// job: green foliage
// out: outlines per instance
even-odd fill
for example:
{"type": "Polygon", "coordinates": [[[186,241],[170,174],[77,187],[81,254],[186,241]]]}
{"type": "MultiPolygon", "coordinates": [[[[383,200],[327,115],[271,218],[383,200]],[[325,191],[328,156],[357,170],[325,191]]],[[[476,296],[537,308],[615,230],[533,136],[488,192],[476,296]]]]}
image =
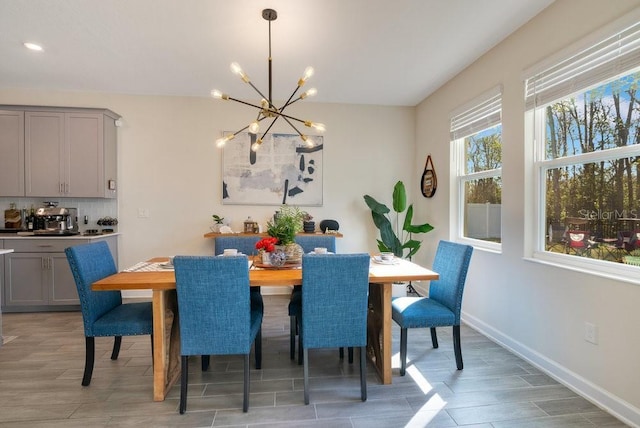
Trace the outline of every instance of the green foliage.
{"type": "Polygon", "coordinates": [[[286,245],[294,242],[295,238],[295,235],[303,230],[303,220],[305,216],[305,213],[295,206],[283,205],[276,214],[274,219],[267,222],[267,234],[278,239],[278,245],[286,245]]]}
{"type": "Polygon", "coordinates": [[[218,224],[222,224],[224,219],[225,218],[223,218],[219,216],[214,214],[212,217],[215,223],[218,224]]]}
{"type": "Polygon", "coordinates": [[[381,252],[392,252],[399,257],[411,257],[418,251],[422,242],[412,239],[412,234],[425,233],[430,231],[434,228],[428,223],[416,225],[412,224],[413,214],[413,206],[411,203],[407,208],[406,190],[402,181],[398,181],[394,187],[392,198],[393,198],[392,205],[395,216],[395,230],[388,214],[392,211],[384,204],[379,202],[369,195],[364,195],[365,202],[370,209],[375,226],[380,230],[380,239],[377,240],[378,248],[381,252]],[[400,215],[406,210],[404,220],[400,227],[400,215]],[[406,249],[409,253],[404,255],[406,249]]]}

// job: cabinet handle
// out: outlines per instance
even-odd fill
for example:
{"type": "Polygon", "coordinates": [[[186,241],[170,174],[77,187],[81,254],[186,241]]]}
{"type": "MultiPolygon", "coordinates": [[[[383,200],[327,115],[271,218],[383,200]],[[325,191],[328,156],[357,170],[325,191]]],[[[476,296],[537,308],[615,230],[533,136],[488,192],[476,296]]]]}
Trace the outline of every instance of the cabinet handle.
{"type": "Polygon", "coordinates": [[[45,248],[52,247],[52,245],[50,244],[39,244],[38,247],[41,248],[45,248]]]}
{"type": "Polygon", "coordinates": [[[69,183],[65,183],[64,188],[65,186],[65,192],[63,193],[68,194],[69,192],[69,183]]]}
{"type": "Polygon", "coordinates": [[[59,193],[63,193],[63,183],[59,183],[59,193]]]}

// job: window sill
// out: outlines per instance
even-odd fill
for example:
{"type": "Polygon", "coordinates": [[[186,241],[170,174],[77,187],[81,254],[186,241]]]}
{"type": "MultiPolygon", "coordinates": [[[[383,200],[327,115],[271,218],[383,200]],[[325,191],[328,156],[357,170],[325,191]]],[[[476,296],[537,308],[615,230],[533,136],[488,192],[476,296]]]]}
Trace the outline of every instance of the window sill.
{"type": "Polygon", "coordinates": [[[585,257],[545,252],[535,252],[532,257],[525,257],[524,260],[547,265],[613,280],[630,283],[636,285],[640,285],[640,268],[630,265],[591,259],[585,257]]]}

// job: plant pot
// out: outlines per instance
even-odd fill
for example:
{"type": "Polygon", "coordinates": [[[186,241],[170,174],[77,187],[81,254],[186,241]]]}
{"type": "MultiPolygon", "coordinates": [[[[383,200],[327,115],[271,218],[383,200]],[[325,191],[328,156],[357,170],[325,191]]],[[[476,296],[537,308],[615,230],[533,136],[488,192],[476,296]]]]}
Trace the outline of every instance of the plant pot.
{"type": "Polygon", "coordinates": [[[289,244],[276,246],[277,249],[281,249],[285,254],[287,262],[300,262],[304,251],[300,245],[296,243],[291,243],[289,244]]]}
{"type": "Polygon", "coordinates": [[[315,222],[313,221],[305,221],[303,224],[303,231],[306,233],[314,233],[315,231],[315,222]]]}

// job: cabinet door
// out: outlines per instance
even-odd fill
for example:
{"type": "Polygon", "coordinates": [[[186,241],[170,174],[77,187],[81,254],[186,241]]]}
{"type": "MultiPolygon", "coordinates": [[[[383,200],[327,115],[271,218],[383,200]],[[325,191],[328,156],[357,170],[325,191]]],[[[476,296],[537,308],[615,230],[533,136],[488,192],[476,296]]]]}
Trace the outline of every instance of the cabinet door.
{"type": "Polygon", "coordinates": [[[64,113],[44,112],[25,112],[25,176],[26,196],[36,196],[45,197],[61,195],[64,193],[64,168],[63,164],[64,156],[64,113]]]}
{"type": "Polygon", "coordinates": [[[103,115],[87,113],[65,113],[65,134],[66,142],[65,165],[65,196],[74,197],[104,197],[104,163],[103,132],[103,115]]]}
{"type": "Polygon", "coordinates": [[[49,304],[54,305],[77,305],[80,303],[74,278],[65,254],[63,253],[55,253],[48,255],[49,260],[47,264],[49,271],[51,283],[50,284],[50,297],[49,304]]]}
{"type": "Polygon", "coordinates": [[[24,112],[18,111],[10,111],[0,110],[0,196],[25,196],[24,171],[24,112]]]}
{"type": "Polygon", "coordinates": [[[48,281],[49,276],[48,271],[45,267],[47,254],[38,253],[10,253],[5,256],[5,293],[4,306],[14,306],[47,305],[49,300],[48,281]]]}

